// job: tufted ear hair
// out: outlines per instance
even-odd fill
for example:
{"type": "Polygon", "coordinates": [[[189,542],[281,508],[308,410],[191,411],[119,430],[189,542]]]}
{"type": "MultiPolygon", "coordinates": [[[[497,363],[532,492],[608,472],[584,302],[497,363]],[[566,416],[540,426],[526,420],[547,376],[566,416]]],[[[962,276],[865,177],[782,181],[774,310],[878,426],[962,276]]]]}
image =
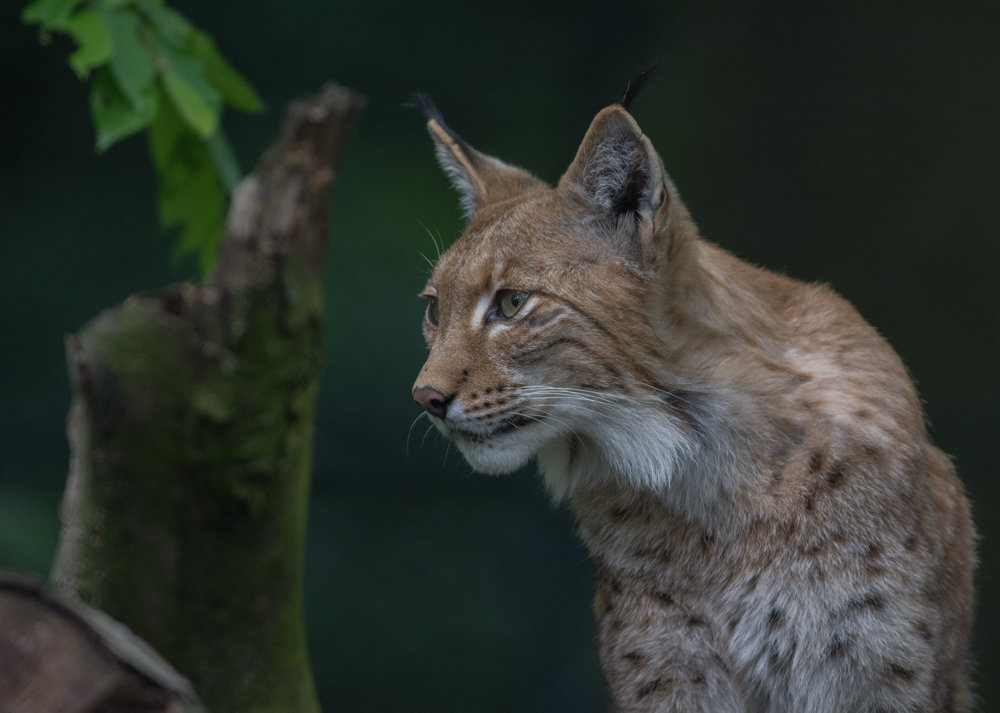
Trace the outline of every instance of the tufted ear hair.
{"type": "Polygon", "coordinates": [[[560,181],[559,188],[577,193],[585,199],[598,211],[615,218],[631,215],[638,219],[641,215],[652,219],[667,199],[665,173],[660,158],[633,118],[621,104],[615,104],[604,109],[595,117],[580,146],[574,160],[560,181]]]}
{"type": "Polygon", "coordinates": [[[525,170],[507,164],[495,158],[478,152],[447,126],[433,102],[425,94],[414,94],[411,105],[421,111],[428,120],[427,126],[435,145],[435,152],[439,164],[451,180],[453,186],[460,194],[460,202],[464,217],[468,221],[476,211],[484,205],[512,198],[521,192],[546,185],[525,170]]]}

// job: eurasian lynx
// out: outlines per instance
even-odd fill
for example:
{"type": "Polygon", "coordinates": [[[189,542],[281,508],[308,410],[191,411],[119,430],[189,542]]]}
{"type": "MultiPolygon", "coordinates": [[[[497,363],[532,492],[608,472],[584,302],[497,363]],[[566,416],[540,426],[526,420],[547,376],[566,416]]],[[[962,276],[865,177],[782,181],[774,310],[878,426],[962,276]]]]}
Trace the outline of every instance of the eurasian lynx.
{"type": "Polygon", "coordinates": [[[966,659],[973,604],[974,535],[964,492],[947,457],[928,441],[920,403],[899,357],[850,305],[825,286],[803,283],[753,267],[702,239],[653,147],[622,103],[599,112],[558,187],[476,151],[447,127],[429,100],[421,99],[439,161],[460,192],[469,223],[463,235],[439,259],[422,295],[430,301],[423,328],[431,351],[412,392],[437,428],[482,472],[509,473],[534,458],[554,499],[569,500],[597,573],[595,612],[600,660],[616,711],[839,713],[961,712],[971,708],[966,659]]]}

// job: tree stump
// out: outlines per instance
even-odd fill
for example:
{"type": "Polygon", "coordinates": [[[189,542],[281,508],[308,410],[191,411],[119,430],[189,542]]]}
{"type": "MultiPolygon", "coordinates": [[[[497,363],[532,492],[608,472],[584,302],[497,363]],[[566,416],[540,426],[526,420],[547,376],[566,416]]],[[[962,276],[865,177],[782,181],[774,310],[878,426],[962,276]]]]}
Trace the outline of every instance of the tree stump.
{"type": "Polygon", "coordinates": [[[60,593],[99,608],[130,627],[191,680],[206,706],[215,713],[314,713],[318,706],[307,656],[302,610],[303,561],[315,404],[321,355],[323,311],[322,260],[327,229],[328,193],[343,143],[364,102],[346,89],[330,84],[318,95],[290,105],[281,135],[256,172],[242,181],[232,198],[223,245],[215,268],[204,286],[185,284],[156,293],[135,295],[100,315],[66,340],[73,400],[67,428],[71,449],[70,471],[61,511],[63,528],[51,577],[60,593]]]}

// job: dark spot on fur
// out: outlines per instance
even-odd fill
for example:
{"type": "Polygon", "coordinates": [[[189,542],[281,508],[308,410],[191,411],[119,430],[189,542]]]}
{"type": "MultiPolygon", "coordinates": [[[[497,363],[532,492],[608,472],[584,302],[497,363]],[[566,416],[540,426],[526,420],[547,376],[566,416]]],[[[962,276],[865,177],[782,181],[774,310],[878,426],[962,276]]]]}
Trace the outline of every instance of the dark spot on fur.
{"type": "Polygon", "coordinates": [[[698,685],[706,684],[706,677],[704,673],[699,671],[694,674],[691,678],[691,683],[698,685]]]}
{"type": "Polygon", "coordinates": [[[928,624],[922,621],[918,621],[915,625],[915,629],[918,635],[923,639],[928,641],[934,638],[934,636],[928,624]]]}
{"type": "Polygon", "coordinates": [[[916,549],[918,542],[918,538],[914,535],[910,535],[903,542],[904,546],[907,551],[912,551],[916,549]]]}
{"type": "Polygon", "coordinates": [[[657,678],[657,679],[645,683],[639,688],[638,695],[640,699],[649,695],[658,689],[661,683],[661,679],[657,678]]]}
{"type": "Polygon", "coordinates": [[[632,517],[632,512],[629,508],[625,507],[619,507],[614,509],[611,514],[613,518],[619,521],[623,521],[628,519],[632,517]]]}
{"type": "Polygon", "coordinates": [[[877,543],[873,542],[869,542],[866,547],[864,554],[865,558],[876,558],[880,556],[882,551],[881,546],[877,543]]]}
{"type": "Polygon", "coordinates": [[[703,619],[697,616],[690,616],[687,621],[688,626],[707,626],[707,622],[703,619]]]}
{"type": "Polygon", "coordinates": [[[474,392],[474,393],[471,394],[470,398],[475,399],[478,397],[478,394],[474,392]]]}
{"type": "Polygon", "coordinates": [[[827,658],[834,659],[841,657],[846,651],[850,643],[846,641],[838,636],[835,635],[827,649],[827,658]]]}
{"type": "Polygon", "coordinates": [[[462,373],[463,376],[468,376],[469,373],[468,370],[463,370],[462,373]]]}
{"type": "Polygon", "coordinates": [[[822,541],[816,541],[802,548],[802,553],[812,556],[819,554],[823,550],[824,544],[822,541]]]}
{"type": "Polygon", "coordinates": [[[484,393],[487,395],[491,394],[493,390],[492,388],[486,388],[484,393]]]}
{"type": "Polygon", "coordinates": [[[848,603],[848,609],[854,611],[864,611],[868,610],[878,612],[884,610],[885,606],[884,599],[879,595],[871,593],[852,600],[848,603]]]}
{"type": "Polygon", "coordinates": [[[892,662],[889,667],[891,674],[904,680],[911,681],[915,676],[915,671],[907,669],[900,665],[892,662]]]}
{"type": "Polygon", "coordinates": [[[727,625],[728,629],[731,633],[738,626],[742,620],[742,615],[737,615],[730,620],[727,625]]]}
{"type": "Polygon", "coordinates": [[[498,394],[503,392],[504,391],[506,387],[502,385],[500,385],[496,387],[496,391],[498,394]]]}
{"type": "Polygon", "coordinates": [[[856,411],[855,410],[854,415],[858,418],[864,420],[871,418],[872,414],[868,409],[860,409],[856,411]]]}
{"type": "Polygon", "coordinates": [[[645,659],[645,656],[641,652],[637,651],[632,651],[623,655],[623,659],[631,662],[632,663],[638,663],[645,659]]]}
{"type": "Polygon", "coordinates": [[[831,488],[836,488],[843,479],[845,475],[843,469],[839,467],[835,467],[826,473],[826,480],[831,488]]]}
{"type": "Polygon", "coordinates": [[[701,536],[701,540],[703,548],[707,550],[711,548],[714,543],[715,539],[715,534],[707,530],[703,530],[701,536]]]}
{"type": "Polygon", "coordinates": [[[823,467],[824,457],[822,453],[815,451],[811,452],[809,468],[810,473],[815,473],[820,471],[823,467]]]}
{"type": "Polygon", "coordinates": [[[810,512],[813,510],[814,505],[813,501],[813,497],[811,493],[806,493],[804,503],[805,511],[810,512]]]}
{"type": "Polygon", "coordinates": [[[488,401],[487,401],[483,403],[483,408],[488,408],[492,406],[493,405],[492,402],[488,401]]]}
{"type": "Polygon", "coordinates": [[[798,521],[794,519],[790,519],[781,522],[778,527],[781,534],[785,537],[790,537],[798,530],[798,521]]]}
{"type": "Polygon", "coordinates": [[[787,463],[792,449],[795,444],[790,438],[780,438],[772,451],[771,456],[772,461],[780,464],[779,469],[783,467],[787,463]]]}
{"type": "Polygon", "coordinates": [[[773,629],[779,627],[783,622],[783,618],[784,614],[782,610],[778,608],[773,608],[770,612],[768,619],[768,626],[773,629]]]}
{"type": "Polygon", "coordinates": [[[659,393],[660,397],[671,413],[679,418],[684,424],[690,428],[700,437],[705,437],[704,428],[698,413],[701,396],[697,392],[682,390],[670,391],[659,389],[666,393],[659,393]]]}
{"type": "Polygon", "coordinates": [[[663,591],[658,591],[653,595],[662,603],[669,606],[672,605],[676,602],[673,597],[670,593],[663,591]]]}
{"type": "Polygon", "coordinates": [[[881,457],[883,451],[879,447],[870,443],[862,444],[862,451],[868,456],[873,459],[881,457]]]}

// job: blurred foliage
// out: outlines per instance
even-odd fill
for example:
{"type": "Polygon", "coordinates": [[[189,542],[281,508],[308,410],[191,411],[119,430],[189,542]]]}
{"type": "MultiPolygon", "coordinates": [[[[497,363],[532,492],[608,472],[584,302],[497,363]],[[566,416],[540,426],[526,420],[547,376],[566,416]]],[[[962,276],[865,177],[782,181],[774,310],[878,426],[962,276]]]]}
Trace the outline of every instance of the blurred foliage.
{"type": "Polygon", "coordinates": [[[214,261],[221,240],[228,197],[241,177],[241,170],[220,122],[224,102],[244,112],[260,112],[264,107],[254,88],[218,53],[213,40],[161,0],[36,0],[23,10],[22,21],[39,25],[41,42],[48,43],[52,32],[67,33],[79,47],[69,56],[69,64],[82,81],[94,76],[90,89],[90,111],[96,131],[96,151],[103,152],[126,137],[148,128],[150,152],[159,180],[158,207],[162,228],[181,227],[174,255],[197,254],[202,275],[207,273],[214,261]]]}

